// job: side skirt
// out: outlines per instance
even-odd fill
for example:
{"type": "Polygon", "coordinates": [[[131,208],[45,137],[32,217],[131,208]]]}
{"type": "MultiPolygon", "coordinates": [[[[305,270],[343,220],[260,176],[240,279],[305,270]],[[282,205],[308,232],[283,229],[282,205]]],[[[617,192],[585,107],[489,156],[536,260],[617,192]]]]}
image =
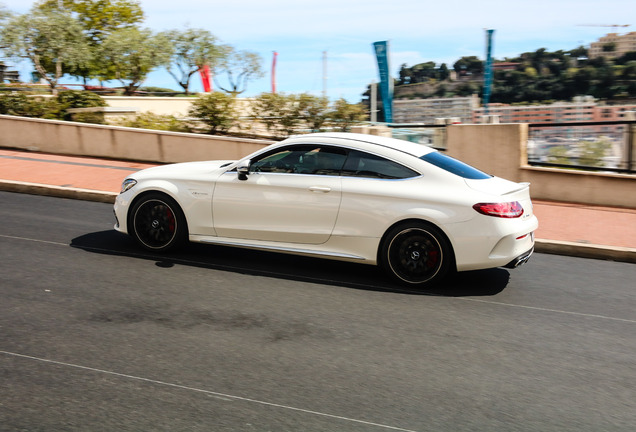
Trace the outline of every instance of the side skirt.
{"type": "Polygon", "coordinates": [[[278,245],[255,243],[250,243],[243,241],[236,241],[231,239],[208,237],[194,236],[190,236],[190,241],[200,243],[213,244],[234,247],[278,252],[296,255],[300,255],[318,257],[337,260],[362,262],[370,264],[365,257],[352,254],[323,250],[307,249],[284,245],[278,245]]]}

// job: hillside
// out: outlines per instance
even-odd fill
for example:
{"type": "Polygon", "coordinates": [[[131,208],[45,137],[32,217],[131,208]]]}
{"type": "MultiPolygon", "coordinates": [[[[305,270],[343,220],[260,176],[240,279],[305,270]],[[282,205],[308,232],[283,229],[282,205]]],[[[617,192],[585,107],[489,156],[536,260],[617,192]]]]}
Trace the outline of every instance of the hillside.
{"type": "MultiPolygon", "coordinates": [[[[567,51],[548,52],[544,49],[522,54],[518,57],[494,61],[494,77],[491,98],[491,103],[529,103],[561,100],[566,101],[580,95],[591,95],[608,103],[624,101],[636,98],[636,52],[630,52],[613,60],[607,60],[601,57],[590,60],[584,47],[575,50],[567,51]]],[[[402,65],[399,78],[395,84],[395,98],[423,98],[465,96],[475,93],[482,95],[484,62],[473,56],[459,59],[450,71],[445,64],[437,66],[433,61],[412,66],[402,65]]]]}

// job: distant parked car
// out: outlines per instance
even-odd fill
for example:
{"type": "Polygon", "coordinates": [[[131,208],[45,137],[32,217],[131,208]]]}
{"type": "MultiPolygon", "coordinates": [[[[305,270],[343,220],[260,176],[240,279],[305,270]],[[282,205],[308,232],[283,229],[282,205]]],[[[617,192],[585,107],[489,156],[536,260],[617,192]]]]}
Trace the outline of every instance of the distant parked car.
{"type": "Polygon", "coordinates": [[[429,147],[390,138],[348,133],[319,133],[293,137],[265,148],[238,161],[216,161],[181,163],[141,170],[125,179],[115,204],[116,230],[130,234],[143,248],[158,252],[167,251],[188,241],[275,251],[379,265],[391,276],[404,284],[419,287],[439,281],[451,270],[462,271],[506,266],[512,268],[525,263],[534,250],[534,233],[539,224],[533,213],[528,184],[512,182],[489,175],[429,147]]]}

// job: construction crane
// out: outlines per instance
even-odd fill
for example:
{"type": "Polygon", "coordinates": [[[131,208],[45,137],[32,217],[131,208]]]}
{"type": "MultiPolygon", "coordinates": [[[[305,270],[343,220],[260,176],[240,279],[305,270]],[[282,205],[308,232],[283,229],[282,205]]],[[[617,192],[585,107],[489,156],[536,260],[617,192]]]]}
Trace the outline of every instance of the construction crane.
{"type": "Polygon", "coordinates": [[[615,24],[604,25],[602,24],[582,24],[577,26],[583,26],[600,27],[604,27],[621,28],[628,27],[631,25],[629,24],[621,24],[623,25],[615,24]]]}

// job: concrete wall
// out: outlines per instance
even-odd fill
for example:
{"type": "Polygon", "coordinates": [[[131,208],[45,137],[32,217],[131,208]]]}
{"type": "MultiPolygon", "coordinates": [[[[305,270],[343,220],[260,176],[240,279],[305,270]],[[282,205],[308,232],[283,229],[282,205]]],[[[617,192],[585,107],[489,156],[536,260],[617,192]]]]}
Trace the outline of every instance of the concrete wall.
{"type": "Polygon", "coordinates": [[[271,141],[181,133],[145,130],[141,129],[37,119],[0,115],[0,147],[21,149],[60,154],[116,158],[130,160],[160,162],[179,162],[197,160],[235,160],[269,145],[271,141]]]}
{"type": "Polygon", "coordinates": [[[636,175],[600,173],[548,168],[532,167],[527,164],[526,148],[528,133],[528,124],[487,124],[471,125],[452,125],[447,128],[447,153],[488,173],[514,181],[531,183],[531,196],[536,199],[579,203],[595,205],[636,208],[636,175]]]}
{"type": "MultiPolygon", "coordinates": [[[[139,129],[17,117],[0,115],[0,147],[21,149],[61,154],[91,156],[155,162],[176,162],[213,159],[232,160],[238,159],[271,143],[270,141],[144,130],[139,129]]],[[[595,173],[534,167],[527,166],[525,146],[527,142],[528,128],[527,124],[492,124],[470,125],[463,124],[447,126],[447,153],[484,171],[514,181],[531,183],[531,195],[535,199],[582,203],[596,205],[636,208],[636,176],[630,175],[595,173]]]]}
{"type": "MultiPolygon", "coordinates": [[[[107,96],[101,96],[110,107],[119,108],[132,108],[140,112],[151,112],[162,115],[172,115],[178,118],[188,117],[188,111],[196,97],[145,97],[107,96]]],[[[252,99],[242,98],[236,99],[236,107],[241,115],[246,115],[252,99]]]]}

